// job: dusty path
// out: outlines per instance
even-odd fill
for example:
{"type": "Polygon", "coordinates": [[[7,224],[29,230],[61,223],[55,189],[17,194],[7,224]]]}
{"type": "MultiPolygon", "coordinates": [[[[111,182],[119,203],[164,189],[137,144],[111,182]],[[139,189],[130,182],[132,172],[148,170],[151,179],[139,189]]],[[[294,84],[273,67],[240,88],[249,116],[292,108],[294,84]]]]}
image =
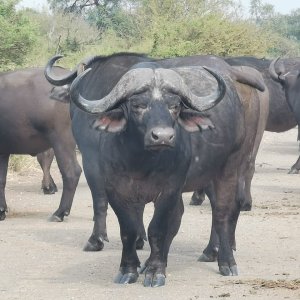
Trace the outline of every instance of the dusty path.
{"type": "MultiPolygon", "coordinates": [[[[92,230],[92,216],[91,197],[83,176],[77,191],[71,215],[64,223],[49,223],[46,218],[57,208],[61,193],[51,196],[45,196],[39,190],[41,177],[39,170],[33,170],[21,176],[10,173],[6,193],[10,212],[6,220],[0,223],[1,232],[0,241],[0,299],[114,299],[173,299],[185,299],[189,300],[218,298],[235,299],[300,299],[300,175],[288,175],[287,171],[299,154],[296,141],[297,131],[294,129],[286,133],[280,134],[265,133],[257,161],[257,168],[252,189],[254,204],[253,211],[242,213],[239,222],[237,232],[237,244],[238,250],[235,254],[240,273],[239,277],[222,277],[218,272],[217,263],[201,263],[196,261],[208,241],[211,215],[209,206],[206,201],[202,207],[192,207],[188,205],[190,194],[185,194],[185,212],[180,230],[173,243],[170,251],[167,283],[166,287],[155,289],[143,288],[141,275],[136,284],[125,286],[117,285],[111,282],[118,269],[121,252],[119,229],[114,213],[109,208],[108,223],[108,231],[110,243],[106,243],[104,251],[96,253],[84,253],[82,249],[92,230]]],[[[150,252],[147,244],[139,254],[141,261],[145,260],[150,252]]],[[[148,224],[152,211],[152,205],[148,205],[144,223],[148,224]]],[[[61,182],[57,169],[54,174],[57,183],[61,182]]],[[[62,184],[58,184],[60,193],[62,184]]]]}

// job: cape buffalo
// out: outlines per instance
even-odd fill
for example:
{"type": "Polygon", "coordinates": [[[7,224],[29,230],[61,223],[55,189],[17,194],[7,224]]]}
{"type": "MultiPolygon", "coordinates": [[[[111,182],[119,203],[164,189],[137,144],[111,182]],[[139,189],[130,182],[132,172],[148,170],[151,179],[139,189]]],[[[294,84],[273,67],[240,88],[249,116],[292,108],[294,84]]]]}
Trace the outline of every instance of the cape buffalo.
{"type": "MultiPolygon", "coordinates": [[[[300,123],[299,110],[296,103],[290,103],[287,101],[286,90],[286,85],[282,84],[282,82],[272,80],[269,68],[270,68],[271,60],[265,59],[258,59],[254,57],[236,57],[234,58],[230,58],[224,59],[231,65],[243,65],[252,67],[260,71],[264,79],[266,86],[268,87],[270,98],[269,114],[265,130],[272,132],[283,132],[291,129],[298,125],[298,140],[300,140],[300,123]]],[[[281,59],[277,71],[273,66],[273,75],[275,71],[281,74],[285,74],[294,69],[299,69],[300,63],[300,58],[284,58],[286,59],[281,59]]],[[[294,174],[299,172],[300,168],[300,156],[296,162],[290,169],[289,173],[294,174]]]]}
{"type": "MultiPolygon", "coordinates": [[[[269,70],[271,76],[273,80],[281,85],[284,91],[288,104],[294,115],[299,129],[300,125],[300,79],[299,81],[300,75],[300,58],[292,59],[282,59],[277,58],[277,59],[272,61],[270,65],[269,70]]],[[[298,171],[300,170],[300,157],[295,165],[298,171]]],[[[300,133],[297,138],[300,140],[300,133]]]]}
{"type": "MultiPolygon", "coordinates": [[[[248,66],[257,69],[262,75],[266,85],[268,88],[270,97],[269,114],[266,125],[266,130],[272,132],[283,132],[291,129],[298,125],[298,140],[300,140],[300,115],[299,106],[297,109],[297,102],[288,105],[287,99],[285,94],[286,88],[282,81],[279,81],[277,76],[275,82],[271,77],[269,69],[272,60],[266,59],[259,59],[255,57],[247,56],[242,56],[240,57],[231,57],[225,58],[225,61],[232,66],[248,66]]],[[[277,72],[274,69],[273,73],[283,74],[300,65],[300,59],[290,58],[292,59],[281,59],[277,72]]],[[[205,198],[205,193],[201,190],[193,192],[190,204],[193,205],[201,205],[205,198]]],[[[289,172],[291,174],[299,173],[300,167],[300,156],[295,164],[291,168],[289,172]]],[[[251,197],[249,197],[242,210],[250,210],[252,205],[251,197]]]]}
{"type": "MultiPolygon", "coordinates": [[[[7,207],[5,196],[5,188],[8,162],[10,154],[25,154],[36,155],[49,149],[53,148],[62,177],[63,181],[63,190],[59,208],[54,213],[51,220],[62,221],[64,217],[69,214],[77,184],[81,173],[81,168],[77,161],[75,151],[75,142],[72,134],[69,113],[69,104],[61,103],[49,99],[50,92],[53,87],[45,80],[43,68],[33,68],[9,72],[0,74],[0,112],[1,116],[0,121],[0,220],[4,220],[6,215],[7,207]]],[[[39,154],[39,161],[44,169],[50,167],[52,153],[39,154]],[[51,155],[47,160],[43,159],[40,155],[51,155]]],[[[60,68],[55,69],[60,75],[67,72],[60,68]]],[[[68,79],[76,77],[77,73],[74,72],[68,79]]],[[[44,179],[51,181],[51,178],[44,179]]]]}
{"type": "MultiPolygon", "coordinates": [[[[140,265],[136,250],[136,242],[139,237],[144,237],[142,222],[142,214],[146,203],[154,201],[155,212],[148,228],[148,237],[151,249],[151,253],[144,266],[145,272],[144,286],[160,286],[165,284],[165,274],[169,249],[171,243],[179,228],[183,211],[182,192],[202,188],[212,181],[215,200],[212,212],[214,228],[221,238],[218,254],[218,262],[221,275],[237,275],[237,268],[232,249],[236,224],[240,212],[239,202],[236,198],[244,196],[242,191],[253,156],[255,140],[262,135],[268,110],[268,93],[258,72],[250,68],[244,69],[231,67],[222,60],[215,57],[205,57],[199,56],[160,60],[155,60],[142,55],[123,53],[105,57],[96,57],[86,66],[86,70],[73,81],[70,90],[72,100],[71,109],[72,127],[75,139],[82,154],[84,171],[93,196],[94,218],[94,229],[85,249],[90,251],[101,250],[103,246],[103,240],[107,240],[105,220],[107,207],[107,199],[118,217],[123,248],[120,269],[114,282],[123,284],[136,282],[138,275],[137,269],[140,265]]],[[[55,85],[64,84],[64,80],[52,80],[51,69],[58,57],[54,57],[47,64],[45,75],[55,85]]]]}

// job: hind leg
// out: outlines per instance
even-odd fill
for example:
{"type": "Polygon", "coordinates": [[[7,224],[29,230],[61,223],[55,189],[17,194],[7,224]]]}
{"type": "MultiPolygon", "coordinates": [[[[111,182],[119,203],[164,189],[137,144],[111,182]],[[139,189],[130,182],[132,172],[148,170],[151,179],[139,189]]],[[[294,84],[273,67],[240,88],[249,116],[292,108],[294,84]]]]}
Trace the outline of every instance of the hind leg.
{"type": "Polygon", "coordinates": [[[43,172],[42,189],[45,195],[46,194],[53,194],[57,191],[57,187],[50,173],[50,168],[54,158],[54,152],[52,148],[51,148],[46,151],[37,154],[37,159],[41,167],[43,172]]]}

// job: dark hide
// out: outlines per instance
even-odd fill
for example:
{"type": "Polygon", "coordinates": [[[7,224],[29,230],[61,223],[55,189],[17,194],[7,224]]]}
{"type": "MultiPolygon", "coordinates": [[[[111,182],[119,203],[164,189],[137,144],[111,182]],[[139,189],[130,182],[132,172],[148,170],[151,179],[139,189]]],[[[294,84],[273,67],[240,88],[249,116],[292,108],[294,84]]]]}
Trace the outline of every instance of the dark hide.
{"type": "MultiPolygon", "coordinates": [[[[255,57],[241,56],[243,57],[229,57],[224,59],[230,66],[248,66],[257,69],[262,75],[265,83],[268,88],[270,97],[269,115],[267,121],[266,128],[265,130],[273,132],[283,132],[291,129],[300,123],[299,118],[299,112],[297,109],[296,103],[294,103],[289,106],[285,95],[286,90],[285,86],[276,81],[272,80],[269,70],[271,60],[265,59],[259,59],[255,57]]],[[[281,59],[277,66],[277,73],[287,72],[300,64],[300,59],[281,59]]],[[[200,190],[193,193],[190,205],[201,205],[205,198],[205,192],[200,190]]],[[[296,163],[291,168],[289,172],[291,174],[299,173],[300,167],[300,156],[296,163]]],[[[248,197],[243,205],[242,210],[250,210],[252,205],[251,197],[248,197]]],[[[300,126],[298,126],[298,141],[300,134],[300,126]]]]}
{"type": "MultiPolygon", "coordinates": [[[[298,125],[298,141],[300,134],[300,114],[299,101],[287,101],[287,95],[292,88],[273,80],[270,75],[269,68],[271,61],[266,59],[258,59],[254,57],[234,57],[225,59],[230,65],[244,65],[252,67],[260,71],[268,88],[270,96],[270,102],[269,115],[266,127],[266,131],[277,132],[284,132],[298,125]]],[[[291,71],[296,72],[300,70],[300,58],[286,58],[280,60],[275,66],[277,74],[285,74],[291,71]]],[[[296,163],[291,168],[289,172],[291,174],[295,174],[299,173],[300,167],[300,156],[296,163]]],[[[297,89],[300,84],[298,79],[292,86],[297,89]]]]}
{"type": "MultiPolygon", "coordinates": [[[[69,115],[69,104],[64,104],[49,99],[50,92],[52,87],[46,80],[43,73],[44,69],[27,69],[0,74],[0,166],[0,218],[4,220],[7,207],[4,191],[6,182],[7,166],[10,154],[25,154],[36,155],[49,149],[52,147],[63,179],[63,191],[59,208],[52,216],[52,220],[62,221],[65,215],[69,215],[74,195],[81,171],[75,155],[75,142],[72,135],[71,126],[69,115]]],[[[39,161],[43,169],[47,170],[50,166],[53,156],[50,149],[50,153],[39,154],[39,161]]],[[[55,185],[50,175],[45,180],[45,185],[51,185],[55,190],[55,185]]],[[[63,73],[67,71],[57,67],[56,72],[63,73]]]]}
{"type": "MultiPolygon", "coordinates": [[[[253,57],[249,57],[233,57],[225,58],[225,61],[229,64],[233,66],[248,66],[257,69],[261,73],[269,91],[270,99],[269,115],[266,127],[266,131],[277,132],[283,132],[288,130],[296,126],[297,122],[295,118],[295,114],[291,110],[287,103],[284,90],[280,83],[274,81],[271,77],[269,71],[269,67],[272,60],[264,59],[260,59],[253,57]]],[[[295,61],[292,59],[284,59],[282,63],[284,64],[286,69],[289,70],[294,65],[295,61]]]]}
{"type": "MultiPolygon", "coordinates": [[[[88,114],[71,104],[71,113],[73,133],[83,158],[83,168],[93,197],[94,215],[94,228],[85,250],[94,251],[103,249],[103,241],[107,240],[106,223],[107,199],[117,215],[120,225],[123,248],[119,274],[116,278],[116,283],[131,283],[137,280],[137,268],[140,264],[136,251],[136,241],[146,236],[142,222],[142,214],[146,203],[154,201],[155,211],[148,229],[148,237],[151,249],[151,253],[145,264],[145,286],[159,286],[164,284],[168,253],[172,240],[179,229],[183,208],[181,193],[205,187],[211,182],[214,200],[212,209],[213,225],[216,235],[221,237],[218,255],[218,262],[221,275],[237,275],[237,269],[232,250],[235,241],[234,234],[240,208],[238,198],[255,155],[255,138],[262,135],[259,131],[264,125],[262,120],[266,120],[267,109],[261,108],[268,105],[268,91],[262,93],[251,87],[234,80],[236,72],[222,60],[214,57],[197,56],[155,61],[151,68],[192,68],[204,65],[215,68],[226,80],[227,89],[223,100],[216,106],[203,114],[186,107],[184,99],[161,90],[162,98],[158,102],[148,90],[124,99],[109,112],[96,115],[88,114]],[[158,135],[162,132],[170,137],[171,127],[176,139],[167,147],[162,145],[147,144],[149,128],[159,128],[158,135]],[[160,128],[169,128],[166,133],[160,128]]],[[[80,93],[87,99],[100,99],[110,93],[122,76],[139,63],[154,61],[146,57],[132,54],[120,54],[107,57],[99,57],[86,67],[92,70],[82,78],[79,85],[80,93]]],[[[188,74],[180,74],[192,90],[206,95],[216,88],[214,80],[204,71],[201,80],[191,80],[188,74]]],[[[208,245],[207,255],[214,255],[214,250],[208,245]]],[[[157,141],[156,133],[151,137],[157,141]]],[[[253,70],[255,76],[260,76],[253,70]]],[[[262,80],[258,86],[263,86],[262,80]]]]}
{"type": "MultiPolygon", "coordinates": [[[[277,61],[274,68],[279,80],[274,82],[281,84],[285,92],[286,99],[289,106],[293,112],[298,126],[298,141],[300,134],[300,58],[296,59],[281,59],[277,61]]],[[[290,173],[299,173],[300,167],[300,156],[296,163],[292,167],[290,173]]]]}

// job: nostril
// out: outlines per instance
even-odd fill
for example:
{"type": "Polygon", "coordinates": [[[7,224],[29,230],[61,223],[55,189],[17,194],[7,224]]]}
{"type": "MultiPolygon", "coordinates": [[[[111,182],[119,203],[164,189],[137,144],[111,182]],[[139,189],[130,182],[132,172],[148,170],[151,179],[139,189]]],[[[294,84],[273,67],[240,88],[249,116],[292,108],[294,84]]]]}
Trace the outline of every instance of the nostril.
{"type": "Polygon", "coordinates": [[[153,140],[157,140],[156,141],[159,139],[158,135],[153,132],[152,131],[152,135],[151,133],[153,140]]]}
{"type": "Polygon", "coordinates": [[[169,139],[171,142],[174,138],[174,135],[171,135],[169,139]]]}

